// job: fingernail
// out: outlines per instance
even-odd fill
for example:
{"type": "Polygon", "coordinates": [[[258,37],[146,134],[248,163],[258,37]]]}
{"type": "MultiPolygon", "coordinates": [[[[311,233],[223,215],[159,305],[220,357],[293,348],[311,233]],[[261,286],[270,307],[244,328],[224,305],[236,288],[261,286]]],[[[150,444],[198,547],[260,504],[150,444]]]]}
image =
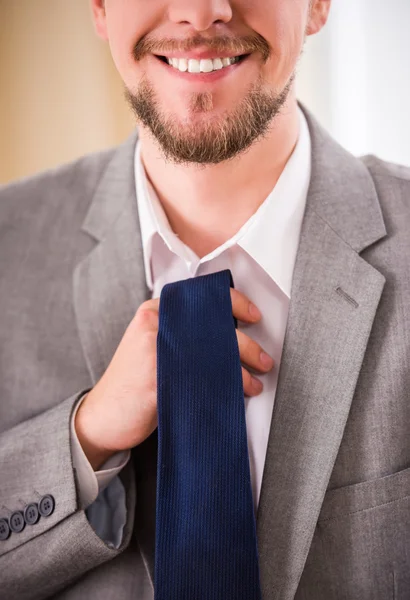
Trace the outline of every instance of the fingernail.
{"type": "Polygon", "coordinates": [[[261,314],[259,310],[253,303],[249,303],[249,311],[250,315],[254,318],[260,318],[261,316],[261,314]]]}
{"type": "Polygon", "coordinates": [[[252,376],[251,384],[252,382],[252,386],[255,390],[255,391],[259,392],[262,390],[263,386],[262,382],[259,380],[253,377],[252,376]]]}
{"type": "Polygon", "coordinates": [[[272,367],[274,362],[272,358],[265,352],[261,352],[260,357],[260,361],[264,367],[265,366],[266,368],[270,368],[272,367]]]}

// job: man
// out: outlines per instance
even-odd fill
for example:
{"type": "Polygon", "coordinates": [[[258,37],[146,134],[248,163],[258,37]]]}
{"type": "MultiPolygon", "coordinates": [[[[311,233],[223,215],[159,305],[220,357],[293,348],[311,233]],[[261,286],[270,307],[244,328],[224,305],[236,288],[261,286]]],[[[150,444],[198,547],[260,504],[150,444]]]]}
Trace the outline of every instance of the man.
{"type": "Polygon", "coordinates": [[[91,0],[97,33],[108,42],[139,129],[120,147],[83,157],[68,165],[7,185],[0,190],[1,323],[0,426],[0,597],[4,599],[152,599],[154,595],[155,523],[157,436],[156,344],[160,291],[166,283],[230,268],[235,284],[231,294],[241,360],[263,600],[373,600],[410,597],[410,341],[409,276],[410,170],[371,157],[355,158],[339,146],[295,99],[295,70],[306,36],[318,32],[327,20],[331,0],[149,0],[91,0]]]}

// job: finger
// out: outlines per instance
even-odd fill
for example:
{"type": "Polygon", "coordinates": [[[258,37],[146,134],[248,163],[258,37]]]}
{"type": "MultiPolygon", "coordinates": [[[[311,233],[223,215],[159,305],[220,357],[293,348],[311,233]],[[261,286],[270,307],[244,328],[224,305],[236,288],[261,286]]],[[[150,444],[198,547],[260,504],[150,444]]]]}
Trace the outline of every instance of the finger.
{"type": "MultiPolygon", "coordinates": [[[[261,314],[258,308],[243,294],[234,288],[230,288],[232,307],[233,315],[239,320],[247,322],[256,322],[260,320],[261,314]]],[[[159,311],[159,307],[160,297],[152,299],[149,299],[141,304],[138,310],[145,309],[149,309],[159,311]]]]}
{"type": "Polygon", "coordinates": [[[160,297],[156,298],[149,299],[145,301],[140,305],[139,309],[144,309],[159,310],[159,307],[160,297]]]}
{"type": "Polygon", "coordinates": [[[234,288],[230,288],[233,315],[239,320],[252,323],[260,320],[261,314],[257,307],[243,294],[234,288]],[[256,311],[255,313],[251,312],[252,310],[256,311]]]}
{"type": "Polygon", "coordinates": [[[244,394],[248,396],[252,396],[259,395],[263,389],[263,385],[261,381],[253,376],[242,366],[242,376],[243,382],[244,394]]]}
{"type": "Polygon", "coordinates": [[[138,308],[135,315],[136,316],[142,313],[149,313],[151,311],[156,312],[158,317],[159,309],[159,304],[160,298],[155,298],[153,299],[149,299],[143,302],[138,308]]]}
{"type": "Polygon", "coordinates": [[[159,298],[155,299],[151,299],[144,302],[139,306],[130,324],[133,329],[134,323],[136,327],[142,327],[146,330],[158,331],[159,313],[159,298]]]}
{"type": "Polygon", "coordinates": [[[264,350],[259,344],[243,332],[236,330],[241,362],[255,370],[264,373],[271,370],[274,365],[274,361],[264,350]]]}

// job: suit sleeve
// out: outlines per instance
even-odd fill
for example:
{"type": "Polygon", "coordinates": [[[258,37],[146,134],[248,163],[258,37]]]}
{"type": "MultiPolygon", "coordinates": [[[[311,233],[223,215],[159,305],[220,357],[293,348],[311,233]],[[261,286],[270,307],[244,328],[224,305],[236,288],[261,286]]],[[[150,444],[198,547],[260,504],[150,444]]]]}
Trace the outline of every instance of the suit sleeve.
{"type": "Polygon", "coordinates": [[[75,415],[86,395],[86,393],[75,406],[71,419],[70,434],[73,462],[77,476],[79,500],[81,508],[85,509],[88,520],[98,535],[109,545],[118,548],[122,541],[123,532],[126,521],[125,489],[118,475],[130,459],[131,454],[130,450],[118,452],[109,458],[98,471],[94,471],[82,448],[75,430],[75,415]]]}
{"type": "Polygon", "coordinates": [[[117,548],[110,542],[105,542],[93,528],[81,503],[78,492],[79,484],[72,456],[70,437],[70,425],[74,409],[83,395],[83,390],[44,412],[5,431],[0,436],[0,597],[24,600],[44,600],[79,579],[86,572],[114,558],[128,547],[133,530],[136,498],[134,473],[131,460],[123,467],[118,477],[124,489],[124,523],[121,541],[117,548]]]}

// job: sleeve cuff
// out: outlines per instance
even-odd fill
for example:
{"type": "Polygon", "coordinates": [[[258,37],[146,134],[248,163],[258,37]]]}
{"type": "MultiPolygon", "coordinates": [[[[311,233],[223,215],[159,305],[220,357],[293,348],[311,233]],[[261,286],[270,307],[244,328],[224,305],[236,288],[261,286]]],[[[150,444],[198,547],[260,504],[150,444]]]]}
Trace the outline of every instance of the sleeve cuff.
{"type": "Polygon", "coordinates": [[[95,501],[99,493],[108,486],[111,481],[123,468],[129,461],[131,454],[131,450],[126,450],[118,452],[109,458],[102,466],[100,470],[94,471],[83,450],[76,433],[74,424],[76,413],[88,392],[88,390],[78,401],[73,411],[70,426],[70,434],[72,453],[73,465],[76,470],[78,483],[78,492],[81,509],[85,509],[95,501]]]}

